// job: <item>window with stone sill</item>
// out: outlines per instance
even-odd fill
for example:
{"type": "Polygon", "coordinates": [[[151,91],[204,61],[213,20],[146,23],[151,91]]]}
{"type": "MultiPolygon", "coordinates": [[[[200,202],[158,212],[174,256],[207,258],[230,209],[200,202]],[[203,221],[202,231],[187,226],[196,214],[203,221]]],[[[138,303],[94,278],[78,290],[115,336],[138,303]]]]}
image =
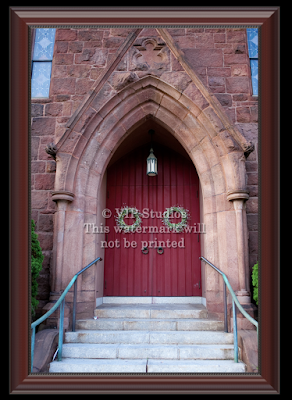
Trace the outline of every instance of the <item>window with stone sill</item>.
{"type": "Polygon", "coordinates": [[[31,83],[31,98],[45,98],[49,97],[50,82],[52,66],[53,54],[56,28],[37,28],[34,32],[34,38],[32,60],[32,65],[31,72],[32,70],[31,83]]]}
{"type": "Polygon", "coordinates": [[[253,95],[258,95],[258,28],[247,28],[247,37],[249,56],[250,60],[251,76],[252,81],[253,95]]]}

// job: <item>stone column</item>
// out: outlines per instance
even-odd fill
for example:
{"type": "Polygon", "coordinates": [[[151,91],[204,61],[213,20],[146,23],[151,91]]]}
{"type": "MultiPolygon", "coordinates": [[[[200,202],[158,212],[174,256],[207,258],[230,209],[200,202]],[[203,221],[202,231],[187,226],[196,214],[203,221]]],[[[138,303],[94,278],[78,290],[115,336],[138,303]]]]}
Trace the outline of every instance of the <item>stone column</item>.
{"type": "Polygon", "coordinates": [[[66,209],[68,203],[73,201],[74,197],[73,193],[66,191],[61,190],[57,191],[52,191],[52,200],[57,203],[57,211],[55,214],[55,224],[54,231],[55,235],[54,239],[54,265],[53,278],[51,282],[51,290],[54,292],[59,292],[62,288],[62,275],[63,253],[63,242],[64,238],[65,218],[66,209]]]}
{"type": "Polygon", "coordinates": [[[250,293],[249,288],[249,280],[247,272],[248,270],[246,263],[247,258],[246,256],[247,230],[243,223],[246,222],[245,213],[245,201],[249,198],[248,191],[244,190],[237,190],[233,191],[229,191],[227,194],[227,198],[229,201],[233,201],[233,205],[235,210],[236,216],[236,228],[237,246],[238,264],[239,272],[238,270],[239,284],[240,290],[237,291],[236,294],[240,303],[243,304],[250,303],[251,301],[250,293]]]}
{"type": "MultiPolygon", "coordinates": [[[[57,203],[57,212],[55,213],[54,226],[53,262],[50,281],[51,289],[49,301],[43,308],[43,313],[45,313],[53,307],[53,306],[59,298],[65,288],[62,285],[63,252],[64,253],[63,246],[66,210],[68,203],[72,202],[74,198],[74,194],[70,192],[62,190],[52,191],[52,200],[57,203]]],[[[47,320],[46,325],[53,325],[57,326],[57,322],[59,317],[59,312],[57,309],[47,320]]],[[[65,310],[64,327],[69,328],[69,317],[70,311],[69,307],[65,305],[65,310]]]]}

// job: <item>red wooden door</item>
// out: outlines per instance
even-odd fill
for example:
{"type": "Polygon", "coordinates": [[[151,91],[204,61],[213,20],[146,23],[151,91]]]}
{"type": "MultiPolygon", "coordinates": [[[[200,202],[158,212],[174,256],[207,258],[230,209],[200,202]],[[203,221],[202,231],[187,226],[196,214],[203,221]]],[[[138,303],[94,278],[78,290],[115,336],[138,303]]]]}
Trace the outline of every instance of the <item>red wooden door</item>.
{"type": "MultiPolygon", "coordinates": [[[[154,153],[158,160],[158,175],[154,177],[147,177],[146,172],[146,161],[150,149],[149,145],[141,147],[124,157],[108,168],[107,179],[107,208],[112,211],[112,217],[108,219],[106,224],[109,228],[109,232],[106,236],[107,246],[105,252],[104,296],[201,296],[200,248],[199,237],[199,198],[198,194],[199,186],[199,179],[192,162],[181,155],[165,147],[154,144],[154,153]],[[165,226],[162,222],[162,214],[166,209],[178,205],[190,211],[189,228],[192,232],[174,233],[165,233],[165,226]],[[116,213],[115,209],[121,209],[124,205],[137,208],[145,217],[142,217],[141,232],[130,233],[116,232],[117,226],[114,217],[116,213]],[[163,254],[158,254],[157,248],[160,244],[164,248],[163,254]],[[142,249],[147,241],[148,254],[143,254],[142,249]]],[[[136,220],[129,215],[124,220],[129,226],[136,220]]],[[[182,219],[177,215],[170,219],[171,222],[178,222],[182,219]]]]}

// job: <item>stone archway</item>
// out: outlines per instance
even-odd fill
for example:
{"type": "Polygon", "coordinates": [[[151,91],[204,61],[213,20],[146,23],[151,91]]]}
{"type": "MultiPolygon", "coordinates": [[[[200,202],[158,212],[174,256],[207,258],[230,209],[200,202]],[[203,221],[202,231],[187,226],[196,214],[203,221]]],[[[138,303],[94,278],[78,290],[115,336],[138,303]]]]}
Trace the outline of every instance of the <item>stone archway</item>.
{"type": "MultiPolygon", "coordinates": [[[[99,240],[95,234],[84,234],[84,223],[101,223],[101,212],[104,206],[104,177],[107,166],[112,156],[122,141],[149,118],[164,126],[182,145],[194,163],[200,180],[203,204],[202,219],[206,226],[203,247],[203,255],[226,273],[232,285],[242,302],[249,302],[248,281],[246,274],[247,232],[244,203],[248,196],[245,179],[245,160],[244,151],[250,146],[226,117],[223,121],[215,108],[198,89],[194,87],[195,97],[191,99],[167,83],[154,76],[148,76],[129,84],[104,104],[98,94],[80,115],[74,126],[58,148],[56,156],[57,166],[55,188],[52,199],[58,202],[58,210],[55,215],[54,258],[54,270],[52,276],[52,287],[55,292],[63,290],[75,273],[102,253],[99,240]]],[[[97,297],[102,296],[102,287],[95,283],[102,275],[102,265],[100,262],[96,269],[88,270],[78,281],[78,314],[84,316],[91,316],[97,297]]],[[[209,311],[222,313],[222,283],[218,274],[209,267],[202,266],[203,292],[209,311]]]]}

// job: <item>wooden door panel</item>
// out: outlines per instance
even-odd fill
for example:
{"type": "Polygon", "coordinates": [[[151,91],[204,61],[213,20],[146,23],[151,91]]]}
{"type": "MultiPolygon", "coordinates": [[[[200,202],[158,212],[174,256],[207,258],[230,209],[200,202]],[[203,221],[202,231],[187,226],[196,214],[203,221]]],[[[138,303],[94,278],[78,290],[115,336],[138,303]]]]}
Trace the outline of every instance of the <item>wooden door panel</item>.
{"type": "MultiPolygon", "coordinates": [[[[114,230],[116,223],[114,217],[116,208],[120,208],[124,205],[137,208],[142,212],[146,209],[162,213],[168,208],[175,205],[179,205],[189,210],[191,215],[190,227],[199,222],[199,200],[198,195],[199,183],[197,174],[192,162],[179,154],[155,144],[154,153],[158,159],[158,177],[150,177],[146,176],[146,161],[149,151],[149,146],[142,147],[118,161],[108,169],[107,182],[107,206],[114,215],[106,221],[110,231],[107,236],[107,243],[119,241],[120,247],[105,248],[105,281],[104,296],[201,296],[200,279],[200,245],[197,233],[163,233],[158,231],[163,225],[160,215],[142,219],[142,233],[119,233],[114,230]],[[144,255],[141,250],[141,242],[165,242],[164,254],[158,254],[156,248],[149,248],[148,254],[144,255]],[[183,238],[185,248],[166,247],[167,240],[171,242],[180,242],[183,238]],[[135,240],[138,246],[134,249],[130,244],[135,240]],[[152,233],[148,227],[155,227],[152,233]]],[[[130,218],[124,221],[130,225],[134,220],[130,218]]],[[[173,218],[174,223],[180,220],[173,218]]]]}

